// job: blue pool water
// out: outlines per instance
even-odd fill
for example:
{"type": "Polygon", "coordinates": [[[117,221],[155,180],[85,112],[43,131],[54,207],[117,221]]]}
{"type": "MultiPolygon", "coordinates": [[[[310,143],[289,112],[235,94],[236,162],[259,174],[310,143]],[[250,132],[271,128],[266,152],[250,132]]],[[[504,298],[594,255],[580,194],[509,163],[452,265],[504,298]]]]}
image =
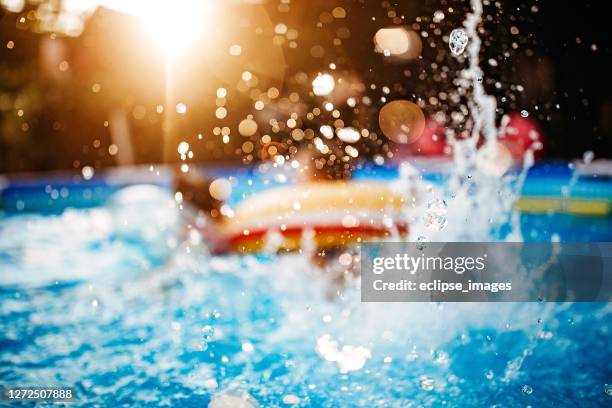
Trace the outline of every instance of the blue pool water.
{"type": "MultiPolygon", "coordinates": [[[[612,306],[604,303],[574,304],[501,303],[494,304],[360,304],[357,281],[338,286],[300,255],[211,257],[196,237],[181,240],[181,217],[161,192],[148,201],[129,204],[108,202],[107,206],[48,214],[3,215],[0,224],[0,385],[58,385],[75,386],[81,406],[183,406],[204,407],[226,395],[239,396],[254,406],[505,406],[609,406],[612,402],[612,306]]],[[[565,240],[609,240],[609,219],[551,216],[522,216],[523,230],[535,241],[556,234],[565,240]]]]}

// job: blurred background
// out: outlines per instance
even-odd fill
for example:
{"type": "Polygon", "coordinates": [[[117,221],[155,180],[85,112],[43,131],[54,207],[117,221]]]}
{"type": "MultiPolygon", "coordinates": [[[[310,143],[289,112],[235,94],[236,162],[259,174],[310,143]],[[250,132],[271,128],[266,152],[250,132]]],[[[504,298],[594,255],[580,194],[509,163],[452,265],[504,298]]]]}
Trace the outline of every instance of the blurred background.
{"type": "MultiPolygon", "coordinates": [[[[469,5],[464,1],[442,0],[371,1],[289,0],[177,1],[101,0],[0,0],[0,173],[169,162],[247,164],[280,156],[287,158],[297,155],[300,146],[315,150],[320,133],[326,136],[326,127],[360,129],[359,158],[373,158],[378,163],[401,155],[448,155],[443,142],[447,129],[459,137],[469,131],[464,95],[457,93],[457,78],[467,61],[448,52],[448,34],[463,21],[469,5]],[[399,98],[414,101],[424,111],[428,130],[417,144],[402,145],[385,138],[378,126],[378,112],[385,102],[399,98]]],[[[605,1],[567,0],[485,2],[481,64],[485,89],[498,99],[498,118],[507,113],[519,128],[538,129],[544,147],[540,156],[550,159],[575,159],[592,150],[596,157],[612,157],[612,130],[611,47],[605,1]]],[[[336,144],[350,156],[357,156],[341,139],[336,144]]]]}

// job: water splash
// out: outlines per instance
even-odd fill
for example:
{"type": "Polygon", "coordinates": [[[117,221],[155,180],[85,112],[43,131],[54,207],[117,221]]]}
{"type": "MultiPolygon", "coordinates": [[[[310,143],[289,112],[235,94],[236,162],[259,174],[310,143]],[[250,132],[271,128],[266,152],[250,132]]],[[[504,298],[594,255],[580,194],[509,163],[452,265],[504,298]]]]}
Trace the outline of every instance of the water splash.
{"type": "MultiPolygon", "coordinates": [[[[606,334],[596,328],[611,317],[611,307],[589,304],[583,319],[573,331],[567,330],[566,318],[576,312],[552,305],[522,304],[361,304],[355,280],[334,303],[324,296],[327,282],[312,267],[307,256],[206,258],[204,262],[182,263],[179,258],[164,267],[150,261],[154,249],[175,250],[175,244],[164,245],[167,234],[158,232],[149,238],[150,209],[134,211],[148,217],[122,216],[127,209],[117,205],[101,211],[104,217],[118,219],[112,230],[99,227],[90,213],[65,214],[57,219],[57,231],[66,234],[66,225],[76,225],[80,234],[70,240],[49,230],[49,220],[39,220],[42,231],[27,231],[17,219],[7,231],[22,235],[22,243],[13,237],[0,239],[0,250],[17,261],[23,248],[47,256],[30,266],[32,273],[57,269],[57,279],[66,280],[66,270],[99,272],[90,285],[52,285],[33,293],[23,288],[1,294],[0,311],[10,325],[3,327],[3,360],[17,364],[16,375],[24,384],[33,378],[48,383],[58,380],[79,386],[91,404],[112,405],[142,396],[165,405],[190,404],[217,408],[230,405],[263,406],[296,403],[319,405],[328,400],[341,405],[401,405],[407,398],[435,403],[452,400],[461,405],[475,405],[470,395],[484,396],[501,405],[513,405],[525,381],[538,386],[530,399],[558,389],[558,375],[586,362],[603,372],[606,362],[591,355],[606,334]],[[140,268],[143,260],[160,269],[148,277],[124,275],[110,279],[107,270],[124,272],[140,268]],[[532,316],[538,316],[556,328],[555,343],[539,336],[542,325],[532,316]],[[549,367],[551,375],[531,375],[523,366],[531,362],[538,367],[549,367]],[[221,309],[224,317],[202,320],[202,310],[221,309]],[[559,344],[577,348],[558,361],[559,344]],[[125,244],[122,251],[103,244],[113,239],[125,244]],[[111,386],[98,385],[100,375],[109,376],[111,386]],[[137,258],[130,242],[137,242],[143,255],[137,258]],[[66,248],[61,246],[76,240],[82,245],[66,248]],[[118,221],[131,220],[129,232],[118,221]],[[481,381],[484,374],[486,379],[503,378],[497,383],[481,381]],[[503,368],[498,364],[500,358],[508,362],[503,368]],[[102,264],[112,258],[116,264],[102,264]],[[535,348],[545,351],[534,356],[535,348]],[[194,400],[202,392],[203,400],[194,400]]],[[[476,30],[483,14],[480,1],[471,2],[477,6],[464,24],[471,39],[468,50],[471,65],[462,73],[463,85],[474,94],[469,106],[474,122],[471,138],[454,141],[454,169],[449,186],[441,191],[426,186],[411,167],[401,166],[402,180],[411,197],[423,197],[422,201],[408,201],[414,231],[425,225],[423,206],[435,199],[446,201],[446,224],[441,232],[422,227],[422,234],[414,234],[423,245],[430,240],[490,240],[492,230],[507,222],[517,190],[510,188],[509,179],[489,174],[478,163],[478,141],[483,134],[488,148],[496,149],[495,99],[485,94],[478,59],[480,44],[476,30]]],[[[304,254],[315,252],[313,230],[304,231],[304,254]]],[[[24,275],[23,263],[3,267],[17,275],[24,275]]],[[[533,164],[532,154],[524,160],[524,170],[533,164]]],[[[581,384],[575,395],[582,396],[587,387],[581,384]]],[[[270,251],[276,246],[271,235],[270,251]]],[[[602,394],[600,381],[595,393],[602,394]]],[[[607,384],[604,393],[612,393],[607,384]]]]}
{"type": "Polygon", "coordinates": [[[503,132],[503,128],[498,130],[496,123],[497,100],[486,93],[482,79],[484,75],[480,65],[481,40],[477,29],[482,22],[483,8],[481,0],[471,0],[472,12],[468,14],[463,24],[463,28],[453,31],[457,37],[456,31],[461,30],[470,40],[465,42],[468,65],[460,74],[458,81],[460,93],[468,96],[469,120],[465,122],[470,131],[469,137],[460,138],[449,132],[448,142],[452,149],[452,167],[448,182],[440,191],[434,188],[420,189],[422,203],[429,203],[429,207],[421,207],[407,211],[414,215],[415,211],[425,215],[424,219],[417,218],[412,225],[413,237],[422,236],[432,240],[447,241],[451,240],[464,241],[487,241],[494,237],[507,240],[522,240],[517,213],[514,209],[514,203],[525,179],[527,170],[533,165],[533,151],[536,147],[527,150],[523,159],[523,166],[518,176],[506,173],[513,161],[508,151],[498,140],[498,135],[503,132]],[[442,201],[448,205],[444,210],[444,223],[433,223],[432,220],[438,220],[439,206],[431,203],[438,203],[442,201]],[[431,228],[439,224],[442,228],[431,228]],[[435,212],[432,216],[432,204],[435,212]]]}
{"type": "Polygon", "coordinates": [[[427,209],[425,213],[425,222],[428,228],[439,231],[445,228],[448,223],[446,216],[447,210],[447,205],[445,201],[441,199],[429,201],[427,209]]]}

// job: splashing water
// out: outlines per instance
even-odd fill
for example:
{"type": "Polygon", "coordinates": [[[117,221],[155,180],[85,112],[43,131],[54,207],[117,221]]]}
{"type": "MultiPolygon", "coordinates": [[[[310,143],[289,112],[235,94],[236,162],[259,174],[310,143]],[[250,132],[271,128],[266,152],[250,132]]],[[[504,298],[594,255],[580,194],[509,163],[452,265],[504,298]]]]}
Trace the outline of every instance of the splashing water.
{"type": "MultiPolygon", "coordinates": [[[[433,241],[489,241],[492,236],[501,239],[516,241],[522,240],[517,213],[513,209],[514,203],[529,168],[533,163],[533,150],[527,150],[523,159],[523,168],[518,177],[506,173],[511,164],[511,159],[507,151],[498,141],[498,130],[496,124],[496,111],[497,103],[494,97],[486,94],[482,81],[483,72],[480,66],[480,58],[481,40],[478,34],[478,27],[482,20],[483,8],[481,0],[471,0],[472,12],[467,15],[462,29],[454,29],[450,36],[454,43],[450,46],[455,49],[459,46],[467,47],[469,66],[460,73],[459,84],[471,96],[468,101],[471,123],[471,135],[463,139],[456,138],[453,134],[448,134],[448,142],[453,152],[453,166],[447,185],[440,191],[422,186],[418,193],[427,207],[420,207],[415,210],[426,215],[423,219],[416,218],[412,224],[413,236],[423,236],[433,241]],[[443,211],[434,204],[441,201],[447,204],[443,211]],[[438,216],[442,211],[444,219],[442,223],[433,221],[442,219],[438,216]]],[[[412,208],[406,218],[414,220],[412,208]]]]}
{"type": "MultiPolygon", "coordinates": [[[[52,280],[39,275],[39,283],[3,285],[0,294],[1,361],[12,371],[0,370],[3,381],[74,384],[81,402],[93,405],[177,405],[221,407],[226,406],[274,406],[298,400],[305,405],[320,406],[330,402],[343,406],[399,406],[408,399],[427,400],[431,406],[451,399],[461,406],[471,406],[479,403],[511,405],[519,401],[543,406],[563,381],[572,381],[576,394],[601,402],[607,397],[609,380],[595,373],[604,373],[607,362],[601,356],[600,342],[608,336],[601,322],[610,317],[612,308],[605,305],[564,306],[531,304],[361,304],[356,278],[332,302],[326,297],[328,282],[302,254],[219,257],[197,254],[197,246],[180,246],[170,264],[153,266],[150,254],[163,238],[137,242],[119,230],[109,230],[84,211],[54,217],[26,216],[4,221],[7,234],[0,235],[0,254],[10,261],[1,266],[3,276],[25,270],[46,270],[52,280]],[[43,250],[54,257],[53,265],[45,265],[32,259],[43,250]],[[72,240],[57,240],[59,231],[70,220],[72,240]],[[68,269],[88,270],[88,278],[61,275],[68,269]],[[587,363],[594,376],[586,378],[572,369],[587,363]],[[559,361],[559,349],[570,346],[572,351],[559,361]],[[521,390],[526,383],[534,388],[530,395],[521,390]],[[20,258],[11,256],[19,251],[30,255],[20,258]],[[150,263],[144,274],[140,265],[150,263]]],[[[116,207],[93,210],[100,215],[113,217],[116,207]]],[[[141,218],[133,228],[143,228],[151,221],[141,218]]]]}
{"type": "Polygon", "coordinates": [[[448,222],[446,217],[447,207],[447,203],[443,200],[439,199],[437,200],[433,200],[428,203],[427,209],[425,213],[425,221],[427,226],[431,229],[440,231],[445,228],[448,222]]]}
{"type": "MultiPolygon", "coordinates": [[[[274,231],[266,237],[268,253],[258,256],[212,257],[192,242],[176,243],[176,199],[147,191],[128,201],[126,197],[104,208],[87,211],[70,211],[56,217],[24,216],[4,220],[0,237],[0,274],[5,284],[0,289],[1,380],[26,384],[74,384],[82,400],[92,405],[185,405],[217,408],[229,406],[331,405],[404,406],[409,399],[430,407],[452,402],[458,406],[491,405],[542,405],[589,399],[603,405],[612,393],[608,378],[602,378],[609,365],[599,354],[610,334],[607,326],[612,310],[609,305],[471,304],[361,304],[358,278],[347,277],[346,287],[330,301],[329,282],[307,259],[315,251],[313,230],[303,231],[304,254],[273,255],[282,242],[274,231]],[[574,383],[578,392],[559,392],[559,385],[574,383]],[[574,370],[588,365],[593,377],[574,370]],[[24,283],[24,275],[39,280],[24,283]],[[560,360],[560,350],[571,350],[560,360]],[[163,262],[172,253],[171,263],[163,262]]],[[[511,187],[511,177],[488,173],[478,153],[481,134],[488,149],[497,149],[496,100],[484,92],[479,62],[480,40],[476,31],[482,16],[482,2],[472,0],[473,11],[464,23],[470,65],[462,72],[460,85],[471,91],[470,110],[473,123],[471,138],[451,139],[454,165],[448,184],[440,189],[427,186],[410,164],[401,165],[398,186],[417,202],[410,201],[405,213],[416,241],[489,240],[510,222],[512,229],[505,239],[521,239],[516,213],[511,210],[518,187],[511,187]]],[[[232,188],[224,183],[212,189],[224,196],[232,188]]],[[[529,151],[522,166],[527,169],[534,160],[529,151]]],[[[516,180],[519,186],[525,178],[525,169],[516,180]]]]}

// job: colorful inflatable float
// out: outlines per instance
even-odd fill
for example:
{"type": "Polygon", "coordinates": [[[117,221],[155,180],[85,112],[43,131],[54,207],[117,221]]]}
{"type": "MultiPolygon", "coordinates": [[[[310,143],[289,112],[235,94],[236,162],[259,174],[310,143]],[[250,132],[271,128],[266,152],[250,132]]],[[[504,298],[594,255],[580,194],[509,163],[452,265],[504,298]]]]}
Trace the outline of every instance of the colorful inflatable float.
{"type": "Polygon", "coordinates": [[[370,239],[378,239],[396,236],[401,237],[407,234],[408,226],[399,220],[399,215],[406,199],[392,188],[391,183],[378,181],[344,182],[337,181],[310,183],[271,189],[252,196],[239,203],[235,209],[233,217],[226,220],[222,228],[223,234],[227,237],[230,250],[241,252],[256,252],[264,249],[274,239],[279,249],[296,250],[302,247],[304,239],[312,240],[315,247],[321,249],[354,244],[370,239]]]}
{"type": "Polygon", "coordinates": [[[524,213],[563,213],[578,216],[610,217],[612,211],[612,161],[606,160],[599,160],[587,164],[580,162],[574,162],[571,167],[564,165],[542,164],[533,168],[530,173],[530,177],[523,187],[521,195],[516,204],[517,209],[524,213]]]}

